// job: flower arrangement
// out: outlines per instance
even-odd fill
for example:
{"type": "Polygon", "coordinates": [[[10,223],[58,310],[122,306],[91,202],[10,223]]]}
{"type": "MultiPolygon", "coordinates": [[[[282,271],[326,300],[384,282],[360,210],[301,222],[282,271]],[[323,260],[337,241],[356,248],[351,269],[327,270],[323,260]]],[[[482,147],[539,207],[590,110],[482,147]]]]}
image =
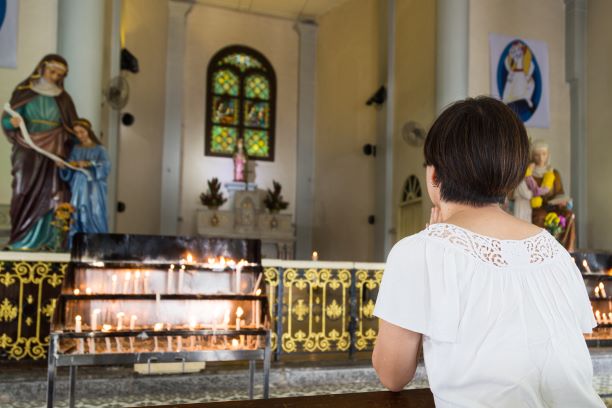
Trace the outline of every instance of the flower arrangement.
{"type": "Polygon", "coordinates": [[[55,236],[55,242],[53,250],[57,251],[61,251],[65,249],[66,238],[74,221],[72,216],[76,209],[69,203],[65,202],[59,204],[54,211],[54,218],[51,222],[52,226],[57,229],[55,236]]]}
{"type": "Polygon", "coordinates": [[[271,213],[275,213],[285,209],[288,207],[289,203],[283,200],[281,193],[282,187],[277,181],[273,181],[273,190],[268,189],[267,194],[264,200],[264,204],[271,213]]]}
{"type": "Polygon", "coordinates": [[[554,212],[549,212],[546,216],[544,222],[544,226],[555,238],[559,238],[563,233],[567,225],[567,221],[565,217],[554,212]]]}
{"type": "Polygon", "coordinates": [[[227,200],[220,191],[221,185],[217,178],[213,178],[207,181],[208,187],[208,191],[205,193],[201,193],[200,198],[202,204],[210,209],[215,209],[219,207],[224,204],[227,200]]]}
{"type": "MultiPolygon", "coordinates": [[[[542,182],[540,187],[547,189],[548,191],[552,191],[555,179],[555,175],[553,170],[549,170],[544,174],[542,182]]],[[[531,208],[540,208],[543,204],[543,200],[542,196],[534,196],[531,200],[531,208]]],[[[531,175],[530,169],[528,169],[527,177],[531,175]]]]}

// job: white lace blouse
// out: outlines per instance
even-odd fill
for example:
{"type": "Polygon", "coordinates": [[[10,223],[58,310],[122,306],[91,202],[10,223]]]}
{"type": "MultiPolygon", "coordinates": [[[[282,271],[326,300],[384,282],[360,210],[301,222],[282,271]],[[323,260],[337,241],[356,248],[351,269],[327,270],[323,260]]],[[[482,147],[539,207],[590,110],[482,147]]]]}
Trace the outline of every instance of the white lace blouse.
{"type": "Polygon", "coordinates": [[[424,359],[430,385],[437,407],[454,407],[477,408],[555,407],[582,408],[605,406],[592,387],[592,362],[582,333],[590,333],[596,324],[581,275],[567,251],[545,230],[526,240],[500,240],[480,235],[450,224],[435,224],[415,235],[405,238],[396,244],[389,255],[375,308],[375,315],[395,325],[423,334],[424,359]]]}

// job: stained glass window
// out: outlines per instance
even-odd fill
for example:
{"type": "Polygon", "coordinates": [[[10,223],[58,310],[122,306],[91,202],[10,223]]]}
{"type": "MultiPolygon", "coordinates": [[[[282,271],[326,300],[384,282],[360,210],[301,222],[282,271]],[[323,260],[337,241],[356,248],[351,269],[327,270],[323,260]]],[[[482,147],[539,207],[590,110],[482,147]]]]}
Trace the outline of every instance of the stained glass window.
{"type": "Polygon", "coordinates": [[[246,152],[251,159],[274,161],[274,146],[276,79],[274,69],[264,55],[253,49],[242,46],[230,46],[221,50],[214,55],[208,66],[207,87],[205,155],[231,157],[235,151],[238,139],[243,139],[246,152]]]}

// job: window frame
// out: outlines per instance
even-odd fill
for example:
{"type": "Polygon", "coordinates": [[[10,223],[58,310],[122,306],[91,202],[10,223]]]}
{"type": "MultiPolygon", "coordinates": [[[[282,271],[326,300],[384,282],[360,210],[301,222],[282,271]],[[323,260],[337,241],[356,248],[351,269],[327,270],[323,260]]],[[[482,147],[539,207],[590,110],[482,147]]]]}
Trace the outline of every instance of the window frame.
{"type": "Polygon", "coordinates": [[[212,152],[212,129],[216,124],[212,121],[213,109],[213,98],[221,95],[215,94],[214,81],[214,74],[218,71],[227,69],[237,75],[239,91],[237,97],[226,95],[221,97],[238,99],[238,125],[222,125],[237,130],[236,140],[242,138],[246,148],[246,141],[244,135],[246,130],[266,130],[268,134],[268,156],[264,157],[248,155],[249,160],[274,161],[275,155],[276,96],[276,75],[272,66],[266,57],[255,49],[241,45],[232,45],[221,49],[215,53],[208,64],[206,80],[205,134],[205,155],[215,157],[232,157],[234,154],[212,152]],[[249,100],[267,102],[269,109],[268,128],[266,129],[246,125],[244,121],[244,105],[249,100]],[[267,101],[261,99],[247,98],[245,94],[245,85],[247,77],[256,73],[262,75],[269,81],[269,97],[267,101]],[[243,72],[234,64],[219,64],[225,57],[237,53],[244,54],[256,59],[264,68],[248,68],[243,72]]]}

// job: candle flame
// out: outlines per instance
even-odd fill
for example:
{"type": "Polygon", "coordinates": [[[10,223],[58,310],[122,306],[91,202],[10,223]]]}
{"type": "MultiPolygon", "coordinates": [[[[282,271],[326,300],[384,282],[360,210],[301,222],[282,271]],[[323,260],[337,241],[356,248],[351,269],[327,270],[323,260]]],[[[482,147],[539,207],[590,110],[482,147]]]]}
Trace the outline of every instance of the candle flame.
{"type": "Polygon", "coordinates": [[[92,289],[88,287],[87,287],[85,291],[87,295],[91,295],[92,293],[92,289]]]}
{"type": "Polygon", "coordinates": [[[102,311],[99,309],[94,309],[93,312],[94,314],[98,314],[102,311]]]}
{"type": "Polygon", "coordinates": [[[172,270],[175,268],[174,264],[171,264],[170,266],[170,270],[171,268],[172,270]]]}
{"type": "Polygon", "coordinates": [[[244,310],[240,307],[238,307],[236,312],[236,316],[239,318],[244,314],[244,310]]]}
{"type": "Polygon", "coordinates": [[[197,324],[196,319],[194,317],[190,317],[189,320],[189,327],[192,331],[193,330],[196,328],[197,324]]]}
{"type": "Polygon", "coordinates": [[[126,280],[124,281],[128,281],[131,280],[131,272],[127,272],[124,279],[126,280]]]}
{"type": "Polygon", "coordinates": [[[185,265],[181,265],[181,270],[185,270],[185,265]]]}
{"type": "Polygon", "coordinates": [[[239,341],[236,339],[232,339],[232,346],[233,348],[237,348],[239,344],[239,341]]]}
{"type": "Polygon", "coordinates": [[[141,274],[140,271],[136,271],[135,274],[135,278],[137,278],[135,279],[140,278],[141,274]]]}
{"type": "Polygon", "coordinates": [[[261,289],[257,289],[255,293],[257,297],[258,296],[261,294],[261,289]]]}
{"type": "Polygon", "coordinates": [[[187,263],[193,263],[193,256],[189,253],[188,252],[186,259],[187,263]]]}
{"type": "Polygon", "coordinates": [[[132,321],[136,321],[137,320],[137,316],[135,315],[131,315],[131,319],[132,321]]]}
{"type": "Polygon", "coordinates": [[[118,281],[117,280],[117,276],[118,275],[114,274],[111,276],[111,280],[114,282],[118,281]]]}
{"type": "Polygon", "coordinates": [[[109,332],[111,330],[112,326],[109,324],[103,324],[102,329],[103,332],[109,332]]]}
{"type": "Polygon", "coordinates": [[[92,264],[92,266],[97,267],[103,267],[105,266],[104,262],[98,261],[94,261],[92,264]]]}
{"type": "Polygon", "coordinates": [[[80,315],[77,315],[75,318],[76,321],[81,321],[82,319],[80,315]]]}
{"type": "Polygon", "coordinates": [[[155,323],[154,327],[154,331],[161,331],[163,328],[163,323],[155,323]]]}
{"type": "Polygon", "coordinates": [[[78,289],[74,289],[74,295],[78,295],[80,294],[80,290],[77,288],[78,289]]]}
{"type": "Polygon", "coordinates": [[[124,317],[125,315],[125,313],[123,312],[118,312],[116,315],[118,319],[120,319],[124,317]]]}

